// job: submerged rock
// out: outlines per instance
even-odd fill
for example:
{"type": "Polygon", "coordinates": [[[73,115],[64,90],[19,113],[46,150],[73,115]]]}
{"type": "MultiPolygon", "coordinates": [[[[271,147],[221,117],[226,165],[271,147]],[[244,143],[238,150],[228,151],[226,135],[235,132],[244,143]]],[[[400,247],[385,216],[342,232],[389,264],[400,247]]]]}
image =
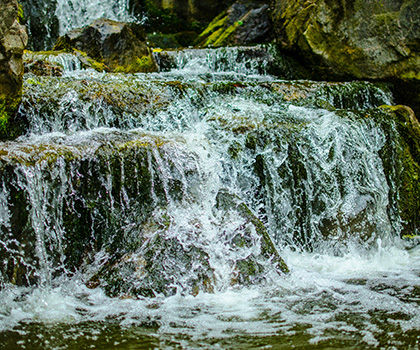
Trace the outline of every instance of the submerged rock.
{"type": "MultiPolygon", "coordinates": [[[[285,262],[281,257],[266,228],[263,223],[249,208],[240,198],[230,193],[225,190],[221,190],[217,195],[216,202],[216,208],[228,211],[233,211],[238,216],[245,220],[245,225],[250,225],[260,239],[260,249],[259,254],[251,254],[244,259],[236,262],[236,271],[237,275],[236,279],[242,284],[250,283],[254,278],[258,278],[258,272],[264,269],[258,262],[263,256],[263,260],[268,259],[279,273],[288,273],[289,269],[285,262]]],[[[238,232],[232,240],[233,244],[240,247],[249,245],[250,246],[255,245],[254,241],[248,227],[248,229],[238,232]]]]}
{"type": "Polygon", "coordinates": [[[118,22],[107,19],[98,19],[86,27],[75,29],[66,34],[58,39],[56,44],[53,50],[62,50],[70,52],[74,49],[84,52],[91,58],[99,62],[104,64],[113,71],[130,73],[143,72],[152,72],[157,70],[156,64],[146,43],[146,35],[141,24],[118,22]]]}
{"type": "Polygon", "coordinates": [[[26,124],[24,120],[20,120],[16,116],[17,111],[21,101],[23,75],[24,71],[23,68],[22,55],[28,39],[25,29],[19,22],[19,6],[16,0],[9,1],[3,0],[0,3],[0,140],[13,139],[25,132],[26,132],[26,124]]]}

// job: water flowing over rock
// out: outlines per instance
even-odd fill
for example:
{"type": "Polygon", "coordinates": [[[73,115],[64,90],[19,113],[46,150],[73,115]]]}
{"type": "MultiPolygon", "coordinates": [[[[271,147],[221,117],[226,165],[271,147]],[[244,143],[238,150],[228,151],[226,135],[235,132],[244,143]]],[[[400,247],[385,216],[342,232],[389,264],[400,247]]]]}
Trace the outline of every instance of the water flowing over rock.
{"type": "Polygon", "coordinates": [[[157,69],[146,43],[146,36],[143,28],[140,24],[118,22],[106,19],[98,19],[88,26],[73,30],[58,39],[54,49],[59,50],[71,51],[74,49],[84,52],[93,59],[104,64],[112,70],[134,73],[139,72],[151,72],[157,69]]]}
{"type": "Polygon", "coordinates": [[[15,140],[0,143],[0,343],[8,348],[44,349],[53,346],[66,349],[91,347],[154,348],[223,348],[278,347],[278,343],[302,347],[409,348],[418,341],[420,279],[419,275],[420,151],[420,126],[411,108],[395,104],[389,84],[362,81],[334,82],[283,79],[295,77],[289,60],[278,61],[277,51],[266,45],[253,47],[235,47],[155,51],[153,57],[159,65],[159,72],[129,74],[92,70],[92,62],[83,51],[25,52],[28,73],[24,75],[23,94],[19,115],[28,119],[28,133],[15,140]],[[53,63],[61,67],[61,76],[54,75],[53,63]]]}
{"type": "Polygon", "coordinates": [[[391,1],[287,1],[279,0],[274,2],[273,20],[278,43],[283,49],[292,53],[313,69],[313,77],[320,79],[366,79],[394,81],[396,85],[395,91],[396,97],[400,102],[410,104],[415,110],[420,110],[419,82],[420,58],[420,49],[418,44],[420,36],[420,5],[417,0],[391,1]]]}
{"type": "Polygon", "coordinates": [[[15,138],[25,131],[24,121],[15,118],[21,99],[21,95],[23,72],[22,54],[27,42],[27,35],[24,27],[19,24],[19,6],[16,0],[12,1],[1,1],[0,4],[0,67],[0,140],[11,139],[15,138]]]}

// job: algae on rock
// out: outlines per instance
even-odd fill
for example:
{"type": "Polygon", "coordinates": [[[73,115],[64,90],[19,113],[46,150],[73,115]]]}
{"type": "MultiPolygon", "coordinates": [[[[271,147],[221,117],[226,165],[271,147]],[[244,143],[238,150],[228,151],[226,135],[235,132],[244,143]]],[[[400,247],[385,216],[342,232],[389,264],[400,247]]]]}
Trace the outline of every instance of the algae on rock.
{"type": "Polygon", "coordinates": [[[92,59],[102,64],[105,64],[109,69],[128,72],[132,73],[157,71],[157,66],[153,59],[151,52],[146,43],[146,35],[142,25],[135,23],[128,23],[118,22],[106,19],[98,19],[89,25],[82,28],[75,29],[58,38],[54,50],[71,52],[75,49],[85,53],[92,59]]]}
{"type": "Polygon", "coordinates": [[[306,64],[312,72],[311,78],[331,80],[354,79],[388,81],[395,83],[394,91],[397,102],[409,105],[416,111],[420,111],[419,76],[420,61],[419,57],[420,49],[419,45],[420,31],[419,5],[417,0],[389,1],[363,0],[349,1],[313,1],[275,0],[274,5],[273,18],[276,40],[282,50],[290,53],[306,64]]]}

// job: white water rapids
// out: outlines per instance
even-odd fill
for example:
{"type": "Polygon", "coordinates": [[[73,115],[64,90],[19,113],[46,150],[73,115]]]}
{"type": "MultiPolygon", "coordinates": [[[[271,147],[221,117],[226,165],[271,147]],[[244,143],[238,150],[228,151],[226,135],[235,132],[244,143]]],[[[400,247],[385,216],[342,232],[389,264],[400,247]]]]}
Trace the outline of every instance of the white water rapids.
{"type": "MultiPolygon", "coordinates": [[[[46,79],[26,76],[26,109],[31,121],[31,134],[1,146],[23,160],[16,171],[16,181],[30,196],[30,221],[37,236],[37,255],[41,262],[37,272],[40,283],[31,287],[19,287],[5,283],[0,293],[0,348],[11,349],[154,349],[288,349],[292,348],[401,349],[419,349],[420,334],[420,247],[409,247],[398,235],[402,222],[390,211],[389,186],[378,154],[387,141],[383,132],[371,122],[355,118],[353,112],[346,114],[280,100],[272,91],[285,82],[260,73],[254,61],[241,61],[241,70],[214,62],[223,56],[223,51],[180,52],[175,68],[167,72],[129,76],[77,71],[62,78],[46,79]],[[150,139],[160,145],[148,153],[149,168],[156,162],[153,186],[161,184],[168,201],[165,216],[157,206],[149,215],[158,218],[163,215],[168,224],[159,233],[179,242],[186,251],[192,247],[202,250],[215,275],[215,290],[185,293],[183,288],[200,263],[194,260],[186,263],[179,257],[166,257],[182,277],[173,283],[175,294],[156,293],[155,297],[108,297],[103,288],[88,289],[86,282],[108,252],[99,250],[90,266],[67,274],[62,273],[65,230],[59,209],[75,196],[77,168],[67,169],[63,158],[58,158],[52,171],[46,161],[31,163],[38,144],[71,152],[73,158],[87,159],[103,146],[120,147],[128,142],[151,143],[150,139]],[[215,209],[216,196],[223,188],[240,197],[263,222],[290,270],[290,274],[279,274],[269,268],[270,261],[260,262],[266,269],[262,277],[246,285],[231,283],[234,263],[260,251],[260,240],[248,223],[233,212],[215,209]],[[120,84],[127,99],[141,95],[148,104],[117,115],[101,98],[80,100],[79,90],[66,90],[74,81],[77,86],[120,84]],[[252,246],[238,247],[230,246],[233,235],[249,231],[254,240],[252,246]],[[171,185],[180,182],[182,201],[169,196],[171,185]],[[47,94],[57,108],[50,116],[42,102],[47,94]],[[263,163],[264,185],[253,169],[257,162],[263,163]],[[300,183],[292,175],[306,174],[300,183]],[[217,83],[224,83],[231,90],[223,91],[217,83]],[[32,97],[37,95],[37,104],[30,108],[32,97]],[[184,89],[178,96],[174,87],[179,85],[184,89]]],[[[122,218],[125,233],[134,234],[140,213],[131,210],[128,190],[123,188],[124,212],[133,216],[122,218]]],[[[12,197],[6,185],[0,186],[0,225],[5,228],[12,226],[10,210],[5,204],[12,197]]],[[[115,179],[109,174],[100,179],[108,190],[110,212],[116,208],[111,185],[115,179]]],[[[375,97],[383,103],[391,103],[391,96],[377,88],[375,97]]],[[[363,90],[358,109],[374,107],[363,90]]],[[[7,250],[12,238],[3,234],[0,242],[7,250]]],[[[235,62],[234,49],[227,49],[228,62],[235,62]]],[[[127,172],[122,160],[121,177],[135,176],[127,172]]],[[[335,99],[334,103],[344,105],[345,100],[335,99]]]]}

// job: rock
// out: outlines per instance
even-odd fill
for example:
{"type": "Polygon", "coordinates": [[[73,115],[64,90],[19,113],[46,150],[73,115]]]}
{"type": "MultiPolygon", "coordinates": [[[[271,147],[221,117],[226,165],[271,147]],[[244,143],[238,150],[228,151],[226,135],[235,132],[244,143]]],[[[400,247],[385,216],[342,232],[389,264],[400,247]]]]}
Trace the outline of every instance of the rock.
{"type": "Polygon", "coordinates": [[[22,81],[24,72],[22,58],[23,51],[27,43],[28,38],[24,27],[19,24],[19,7],[16,0],[9,1],[3,0],[0,3],[0,140],[13,139],[25,132],[25,121],[20,120],[15,116],[21,101],[22,81]]]}
{"type": "MultiPolygon", "coordinates": [[[[241,199],[225,190],[220,190],[216,199],[216,207],[221,210],[232,211],[238,216],[244,219],[247,225],[252,226],[260,240],[260,250],[259,254],[252,254],[236,263],[237,267],[237,275],[236,279],[241,283],[249,282],[253,279],[258,278],[258,274],[264,270],[263,266],[258,262],[262,257],[264,261],[268,259],[279,273],[288,273],[289,269],[287,265],[280,255],[267,230],[262,222],[249,208],[241,199]]],[[[255,245],[255,240],[250,232],[245,229],[237,234],[231,241],[234,246],[242,247],[251,245],[255,245]]]]}
{"type": "Polygon", "coordinates": [[[146,36],[143,27],[139,24],[118,22],[106,19],[99,19],[94,21],[91,25],[73,30],[58,39],[54,49],[58,51],[63,50],[71,53],[75,49],[84,52],[91,58],[105,65],[114,71],[131,73],[156,71],[157,67],[154,61],[151,53],[146,43],[146,36]]]}
{"type": "Polygon", "coordinates": [[[420,47],[418,43],[420,39],[420,9],[418,0],[387,1],[363,0],[349,1],[328,1],[324,0],[313,2],[308,1],[276,0],[274,4],[273,19],[276,39],[282,50],[293,54],[312,69],[312,78],[321,79],[347,79],[386,80],[396,82],[396,98],[401,102],[407,103],[420,112],[420,94],[418,89],[420,78],[420,47]]]}
{"type": "Polygon", "coordinates": [[[98,62],[91,58],[84,52],[74,49],[73,49],[71,53],[63,51],[33,51],[25,50],[23,57],[25,69],[25,73],[32,73],[38,76],[60,76],[65,72],[69,72],[84,69],[93,69],[99,72],[108,72],[109,68],[103,63],[98,62]]]}
{"type": "Polygon", "coordinates": [[[420,232],[420,188],[419,184],[420,174],[420,125],[412,109],[406,106],[399,105],[395,106],[386,106],[384,105],[372,114],[377,123],[381,126],[388,140],[395,140],[395,142],[388,142],[385,147],[381,150],[381,157],[389,183],[390,189],[390,204],[395,203],[395,209],[402,221],[401,237],[416,235],[420,232]],[[389,124],[389,120],[394,121],[389,124]]]}
{"type": "Polygon", "coordinates": [[[30,62],[25,60],[24,64],[24,70],[25,74],[27,73],[31,73],[37,76],[62,76],[63,72],[63,67],[56,63],[39,60],[38,60],[30,62]]]}
{"type": "MultiPolygon", "coordinates": [[[[42,282],[42,277],[36,273],[48,264],[48,270],[62,274],[63,263],[67,272],[80,269],[83,263],[89,264],[99,251],[110,252],[114,262],[122,255],[135,253],[145,239],[142,233],[149,224],[149,216],[156,207],[164,207],[168,201],[182,197],[182,186],[175,169],[171,169],[173,176],[164,183],[157,161],[162,161],[169,167],[175,168],[170,159],[173,155],[172,146],[159,138],[145,135],[122,135],[118,133],[103,135],[97,133],[84,140],[65,145],[58,142],[6,144],[0,149],[0,179],[2,186],[0,193],[1,237],[0,258],[4,263],[0,268],[0,282],[27,285],[42,282]]],[[[196,176],[192,168],[187,177],[196,176]]],[[[183,159],[189,159],[187,153],[183,159]]],[[[176,152],[182,152],[177,147],[176,152]]]]}
{"type": "Polygon", "coordinates": [[[200,35],[197,40],[197,46],[215,46],[240,45],[260,44],[271,40],[272,28],[268,13],[269,5],[259,2],[249,2],[237,1],[226,11],[222,13],[212,21],[209,25],[200,35]]]}

